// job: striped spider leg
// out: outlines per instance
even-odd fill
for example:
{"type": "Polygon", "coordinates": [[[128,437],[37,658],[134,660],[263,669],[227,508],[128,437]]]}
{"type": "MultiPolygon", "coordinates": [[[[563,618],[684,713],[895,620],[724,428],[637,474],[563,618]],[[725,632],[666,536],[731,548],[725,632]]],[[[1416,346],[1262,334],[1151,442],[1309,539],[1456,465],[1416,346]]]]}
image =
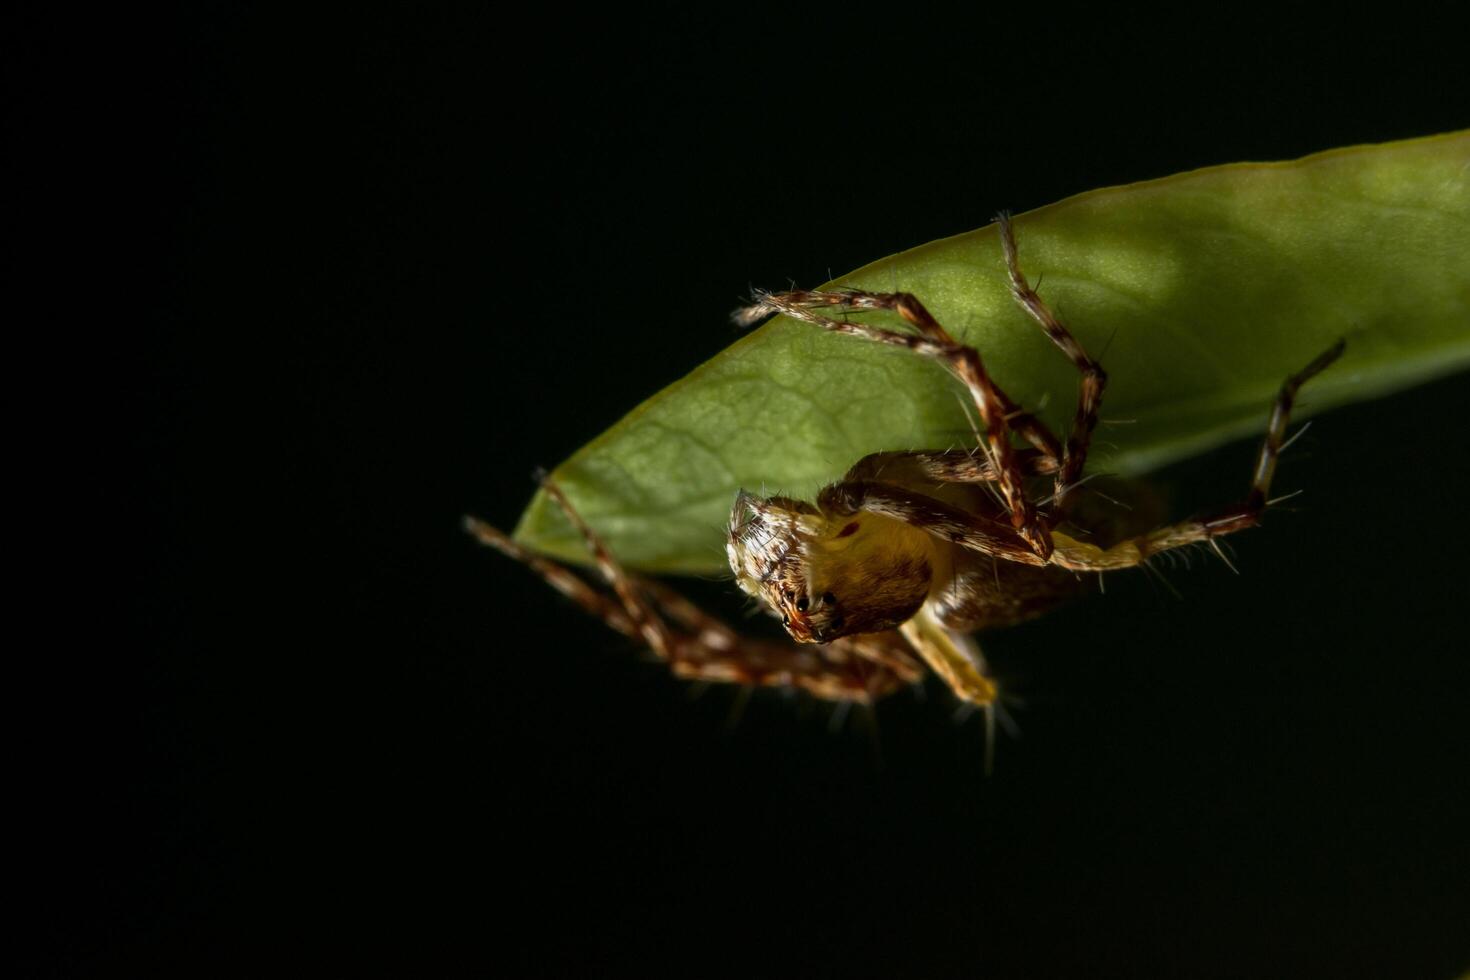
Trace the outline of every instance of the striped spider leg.
{"type": "Polygon", "coordinates": [[[599,590],[562,565],[527,550],[501,531],[474,516],[465,519],[465,529],[480,542],[526,565],[543,580],[616,631],[643,643],[679,677],[692,680],[796,688],[830,701],[870,703],[921,678],[923,672],[898,633],[846,637],[820,648],[800,647],[790,642],[746,638],[661,583],[626,571],[575,510],[555,482],[547,478],[541,484],[581,534],[600,574],[611,593],[599,590]]]}

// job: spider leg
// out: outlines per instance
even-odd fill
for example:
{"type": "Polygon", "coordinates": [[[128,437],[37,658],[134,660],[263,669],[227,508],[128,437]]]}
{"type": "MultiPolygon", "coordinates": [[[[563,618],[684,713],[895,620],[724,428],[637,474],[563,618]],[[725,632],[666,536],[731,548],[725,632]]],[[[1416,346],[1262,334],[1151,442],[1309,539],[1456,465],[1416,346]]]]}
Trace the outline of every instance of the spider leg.
{"type": "Polygon", "coordinates": [[[970,638],[946,629],[924,609],[900,626],[900,631],[922,658],[962,701],[985,707],[994,703],[999,695],[995,684],[983,671],[983,664],[970,638]]]}
{"type": "Polygon", "coordinates": [[[864,512],[894,519],[957,546],[1025,565],[1046,566],[1049,558],[1038,555],[1016,529],[1004,522],[972,512],[902,486],[876,481],[844,481],[821,490],[817,501],[825,514],[847,516],[864,512]]]}
{"type": "Polygon", "coordinates": [[[1013,528],[1036,555],[1045,560],[1053,550],[1048,525],[1042,521],[1025,492],[1023,474],[1008,434],[1013,430],[1021,434],[1042,453],[1057,459],[1061,451],[1055,436],[1030,414],[1023,411],[990,380],[978,351],[955,341],[912,294],[845,291],[792,291],[762,296],[757,304],[736,316],[744,323],[774,311],[832,331],[910,350],[944,363],[969,390],[984,428],[984,445],[1011,518],[1013,528]],[[833,307],[851,311],[892,310],[918,332],[911,334],[829,317],[816,310],[833,307]]]}
{"type": "Polygon", "coordinates": [[[528,566],[546,582],[619,633],[643,641],[678,677],[694,680],[801,689],[827,700],[869,703],[918,679],[922,672],[896,633],[842,639],[824,646],[799,646],[793,643],[746,638],[664,585],[627,572],[571,507],[552,481],[543,484],[583,534],[604,579],[613,587],[617,599],[597,590],[564,566],[529,551],[496,528],[472,516],[465,519],[465,529],[480,542],[528,566]]]}
{"type": "Polygon", "coordinates": [[[668,626],[654,609],[637,590],[632,578],[613,557],[599,537],[572,507],[556,483],[548,478],[542,480],[542,487],[557,504],[581,535],[603,578],[614,590],[621,601],[625,611],[642,638],[661,659],[674,660],[673,640],[668,626]]]}
{"type": "MultiPolygon", "coordinates": [[[[639,583],[658,603],[667,616],[685,628],[697,633],[703,642],[718,649],[729,649],[748,641],[722,621],[710,615],[670,587],[651,579],[638,579],[639,583]]],[[[892,632],[856,635],[833,641],[829,644],[888,670],[905,682],[912,683],[922,679],[924,673],[906,645],[892,632]]],[[[791,646],[793,652],[813,649],[791,646]]]]}
{"type": "Polygon", "coordinates": [[[1082,475],[1091,436],[1097,424],[1101,400],[1108,376],[1099,363],[1090,357],[1082,346],[1029,284],[1019,266],[1017,248],[1010,216],[1002,212],[997,220],[1013,297],[1041,326],[1046,335],[1073,363],[1081,373],[1078,401],[1071,431],[1061,458],[1061,465],[1055,476],[1054,512],[1063,514],[1066,495],[1082,475]]]}
{"type": "Polygon", "coordinates": [[[1343,352],[1346,342],[1339,340],[1300,371],[1288,377],[1281,388],[1270,412],[1267,431],[1258,455],[1250,488],[1245,500],[1206,517],[1173,524],[1119,543],[1105,550],[1095,546],[1074,541],[1059,533],[1052,563],[1067,568],[1082,571],[1106,571],[1140,565],[1158,553],[1234,533],[1258,525],[1268,505],[1270,485],[1284,444],[1291,409],[1301,386],[1332,364],[1343,352]]]}
{"type": "MultiPolygon", "coordinates": [[[[876,342],[906,347],[947,362],[950,356],[947,351],[961,347],[910,293],[875,293],[853,289],[824,291],[793,290],[780,293],[758,294],[756,303],[733,314],[737,323],[748,326],[770,313],[782,313],[834,332],[851,334],[876,342]],[[898,313],[926,339],[932,342],[929,346],[916,345],[912,335],[824,316],[813,311],[822,308],[834,308],[840,311],[887,310],[898,313]]],[[[1010,398],[989,376],[985,375],[985,382],[1009,429],[1017,433],[1043,455],[1060,461],[1062,443],[1040,419],[1010,398]]]]}
{"type": "MultiPolygon", "coordinates": [[[[890,451],[874,453],[860,459],[843,477],[844,481],[882,481],[885,471],[892,467],[903,473],[911,468],[921,477],[939,483],[991,483],[1000,480],[1000,474],[992,461],[973,450],[949,450],[945,451],[890,451]]],[[[1024,477],[1057,473],[1060,464],[1058,459],[1035,449],[1018,449],[1013,459],[1024,477]]]]}
{"type": "Polygon", "coordinates": [[[985,770],[988,774],[994,768],[995,722],[999,692],[995,683],[984,671],[984,661],[971,636],[947,629],[925,609],[899,627],[903,636],[963,703],[979,707],[985,714],[986,742],[985,770]]]}
{"type": "Polygon", "coordinates": [[[591,615],[602,620],[613,630],[636,639],[639,635],[638,629],[620,606],[606,595],[590,587],[586,582],[563,566],[528,551],[497,528],[475,517],[465,517],[464,530],[482,544],[526,565],[557,591],[571,599],[591,615]]]}

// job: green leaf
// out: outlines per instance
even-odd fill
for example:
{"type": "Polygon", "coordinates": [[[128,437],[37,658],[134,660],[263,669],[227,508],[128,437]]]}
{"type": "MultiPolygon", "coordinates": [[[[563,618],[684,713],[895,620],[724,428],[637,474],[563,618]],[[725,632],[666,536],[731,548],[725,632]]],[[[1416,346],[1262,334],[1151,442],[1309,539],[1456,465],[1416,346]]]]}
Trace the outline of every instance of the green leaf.
{"type": "MultiPolygon", "coordinates": [[[[1111,375],[1102,416],[1129,423],[1101,425],[1089,469],[1133,475],[1263,428],[1267,410],[1280,381],[1340,337],[1348,337],[1347,355],[1306,389],[1302,413],[1380,395],[1470,364],[1470,130],[1422,139],[1328,151],[1295,162],[1222,166],[1080,195],[1015,218],[1022,269],[1091,353],[1097,353],[1111,375]]],[[[908,353],[777,318],[648,400],[561,465],[553,474],[587,520],[628,565],[655,571],[708,572],[724,568],[723,525],[737,487],[807,497],[869,451],[972,445],[961,387],[939,365],[908,353]]],[[[1064,433],[1075,403],[1077,376],[1066,360],[1009,298],[995,225],[883,258],[831,285],[913,292],[956,336],[980,349],[992,376],[1013,397],[1064,433]]],[[[583,545],[544,493],[539,493],[518,525],[516,538],[537,551],[585,563],[583,545]]]]}

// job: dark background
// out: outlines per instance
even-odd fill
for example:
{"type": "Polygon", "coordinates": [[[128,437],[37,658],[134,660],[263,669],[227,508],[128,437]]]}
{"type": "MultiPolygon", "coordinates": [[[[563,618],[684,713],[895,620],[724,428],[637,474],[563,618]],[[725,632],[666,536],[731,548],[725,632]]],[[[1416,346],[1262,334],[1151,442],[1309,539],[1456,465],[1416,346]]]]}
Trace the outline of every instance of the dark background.
{"type": "MultiPolygon", "coordinates": [[[[21,195],[43,221],[26,255],[61,274],[34,320],[41,358],[18,363],[22,432],[57,520],[45,523],[24,620],[48,627],[21,660],[40,676],[22,683],[15,808],[24,819],[27,975],[73,975],[167,968],[214,976],[322,972],[875,976],[1449,976],[1470,966],[1470,742],[1466,733],[1464,376],[1323,417],[1282,466],[1278,486],[1308,493],[1235,546],[1239,578],[1214,562],[1169,575],[1179,597],[1139,575],[1115,576],[1107,594],[984,641],[1001,678],[1029,704],[988,779],[978,723],[957,724],[942,689],[896,697],[830,735],[826,707],[758,694],[732,726],[733,691],[684,687],[510,562],[472,547],[457,528],[466,509],[509,526],[530,496],[532,468],[552,464],[736,337],[725,316],[753,284],[813,283],[891,252],[1089,189],[1203,166],[1453,130],[1470,119],[1452,31],[1431,22],[1350,25],[1335,14],[1331,33],[1178,12],[1172,21],[1073,23],[1054,10],[930,20],[729,13],[709,24],[672,10],[598,20],[568,11],[398,10],[286,16],[211,4],[182,12],[26,25],[11,123],[40,163],[21,195]]],[[[1254,451],[1242,444],[1164,475],[1185,510],[1235,497],[1254,451]]]]}

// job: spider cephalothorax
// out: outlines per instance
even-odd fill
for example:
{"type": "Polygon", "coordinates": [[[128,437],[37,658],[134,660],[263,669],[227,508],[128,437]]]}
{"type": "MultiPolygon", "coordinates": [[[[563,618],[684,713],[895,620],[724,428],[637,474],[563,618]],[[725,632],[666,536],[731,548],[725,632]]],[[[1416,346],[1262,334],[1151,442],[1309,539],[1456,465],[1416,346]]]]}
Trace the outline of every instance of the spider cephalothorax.
{"type": "Polygon", "coordinates": [[[890,630],[912,617],[930,593],[933,566],[932,547],[927,535],[880,515],[830,514],[811,504],[785,497],[759,498],[741,490],[732,511],[726,551],[739,586],[780,614],[788,633],[799,642],[828,642],[841,636],[890,630]]]}

